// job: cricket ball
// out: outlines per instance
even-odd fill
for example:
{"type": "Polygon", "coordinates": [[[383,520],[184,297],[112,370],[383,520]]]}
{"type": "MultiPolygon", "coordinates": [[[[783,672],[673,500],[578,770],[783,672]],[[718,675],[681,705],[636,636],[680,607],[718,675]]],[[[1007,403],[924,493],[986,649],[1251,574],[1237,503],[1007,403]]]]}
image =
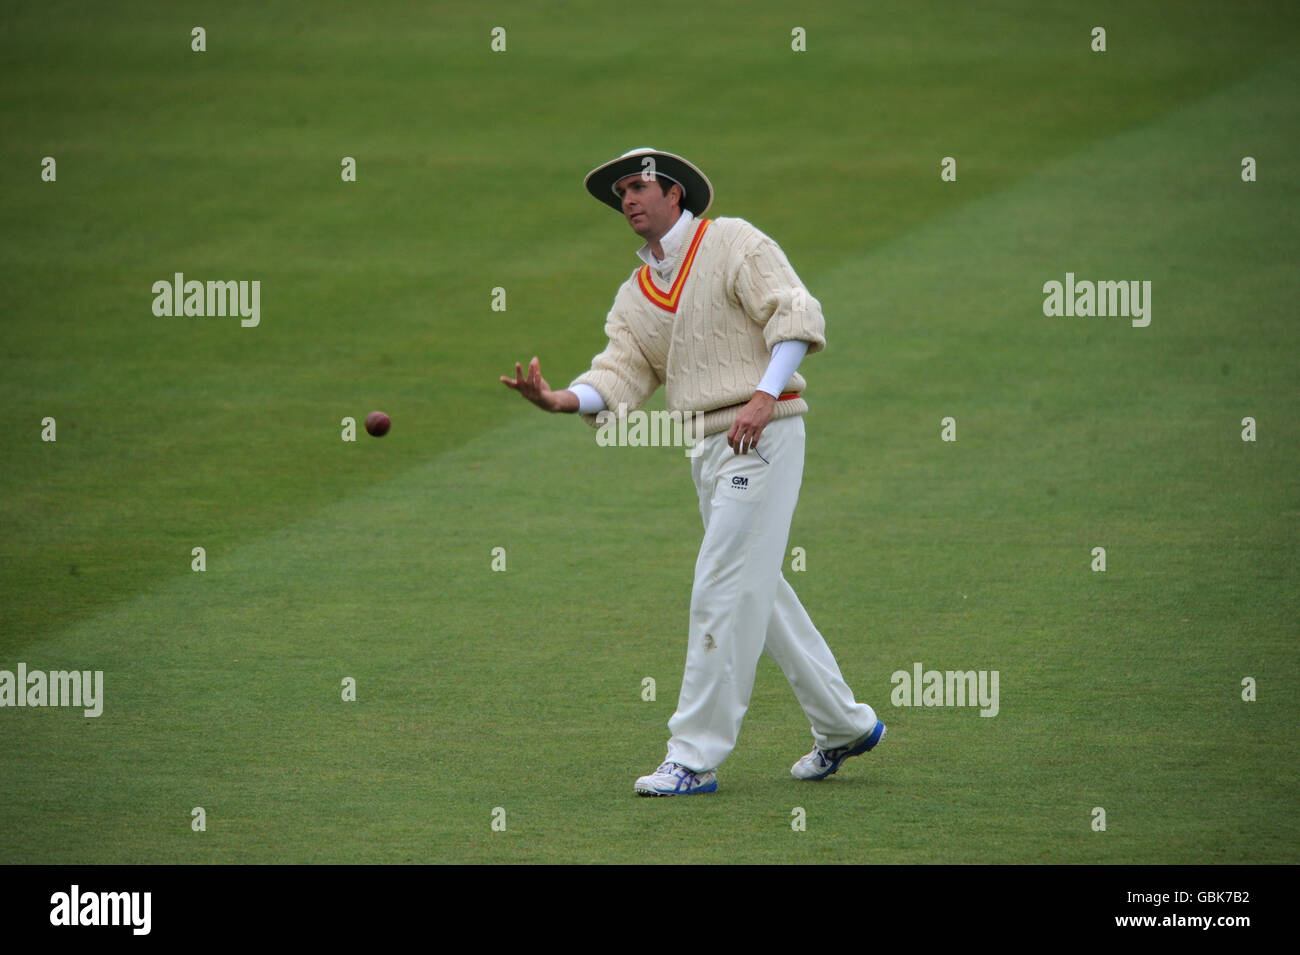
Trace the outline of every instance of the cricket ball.
{"type": "Polygon", "coordinates": [[[391,420],[388,415],[380,411],[373,411],[365,418],[365,428],[369,434],[376,437],[380,437],[386,434],[390,430],[391,424],[391,420]]]}

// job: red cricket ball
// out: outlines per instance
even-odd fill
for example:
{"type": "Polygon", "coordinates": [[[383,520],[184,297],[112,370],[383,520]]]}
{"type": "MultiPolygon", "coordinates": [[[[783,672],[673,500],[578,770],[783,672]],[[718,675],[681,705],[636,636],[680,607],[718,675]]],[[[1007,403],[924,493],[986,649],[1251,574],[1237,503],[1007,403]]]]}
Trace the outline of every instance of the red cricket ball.
{"type": "Polygon", "coordinates": [[[373,436],[380,437],[386,434],[390,430],[391,424],[391,420],[388,415],[380,411],[372,411],[366,418],[365,423],[365,427],[368,433],[373,436]]]}

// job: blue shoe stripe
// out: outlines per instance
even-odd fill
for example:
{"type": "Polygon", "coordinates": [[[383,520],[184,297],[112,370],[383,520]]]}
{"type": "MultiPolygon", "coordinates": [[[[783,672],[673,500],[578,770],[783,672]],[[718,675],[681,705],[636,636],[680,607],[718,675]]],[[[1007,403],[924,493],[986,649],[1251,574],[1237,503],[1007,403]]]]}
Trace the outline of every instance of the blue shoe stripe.
{"type": "Polygon", "coordinates": [[[886,728],[884,722],[878,719],[876,725],[858,746],[851,749],[847,749],[834,758],[830,759],[823,750],[823,756],[829,759],[829,764],[824,772],[816,776],[808,777],[809,782],[823,779],[837,772],[839,767],[847,758],[860,755],[873,749],[884,735],[886,728]]]}
{"type": "Polygon", "coordinates": [[[643,795],[667,796],[715,793],[718,789],[716,778],[706,783],[701,780],[701,775],[679,764],[666,762],[658,769],[662,770],[667,766],[672,766],[673,770],[666,772],[656,771],[648,780],[656,777],[673,776],[675,781],[670,789],[666,784],[657,785],[651,782],[643,790],[640,779],[635,790],[643,795]]]}
{"type": "Polygon", "coordinates": [[[865,747],[853,754],[856,755],[868,751],[876,745],[884,734],[885,730],[885,724],[879,718],[876,725],[868,736],[865,747]]]}

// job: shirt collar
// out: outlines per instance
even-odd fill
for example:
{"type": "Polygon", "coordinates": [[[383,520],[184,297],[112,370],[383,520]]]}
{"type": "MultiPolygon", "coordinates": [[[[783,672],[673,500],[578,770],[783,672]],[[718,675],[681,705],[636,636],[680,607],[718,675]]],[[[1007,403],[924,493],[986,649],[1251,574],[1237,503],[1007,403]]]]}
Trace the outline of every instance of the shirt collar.
{"type": "Polygon", "coordinates": [[[637,254],[645,264],[660,272],[670,271],[677,254],[690,232],[690,224],[695,218],[689,210],[682,210],[678,220],[659,241],[665,255],[662,260],[656,260],[648,243],[638,250],[637,254]]]}

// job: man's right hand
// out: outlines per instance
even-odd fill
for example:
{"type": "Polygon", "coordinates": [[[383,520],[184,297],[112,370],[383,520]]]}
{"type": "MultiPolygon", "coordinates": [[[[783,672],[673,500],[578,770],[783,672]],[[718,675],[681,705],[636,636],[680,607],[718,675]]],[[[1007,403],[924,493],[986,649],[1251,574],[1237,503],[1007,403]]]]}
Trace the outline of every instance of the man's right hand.
{"type": "Polygon", "coordinates": [[[540,372],[540,363],[538,357],[534,356],[528,366],[528,373],[525,378],[521,363],[516,362],[515,379],[502,375],[499,380],[508,387],[517,391],[528,400],[544,410],[552,412],[577,412],[579,403],[577,397],[572,391],[564,390],[556,392],[552,391],[540,372]]]}

